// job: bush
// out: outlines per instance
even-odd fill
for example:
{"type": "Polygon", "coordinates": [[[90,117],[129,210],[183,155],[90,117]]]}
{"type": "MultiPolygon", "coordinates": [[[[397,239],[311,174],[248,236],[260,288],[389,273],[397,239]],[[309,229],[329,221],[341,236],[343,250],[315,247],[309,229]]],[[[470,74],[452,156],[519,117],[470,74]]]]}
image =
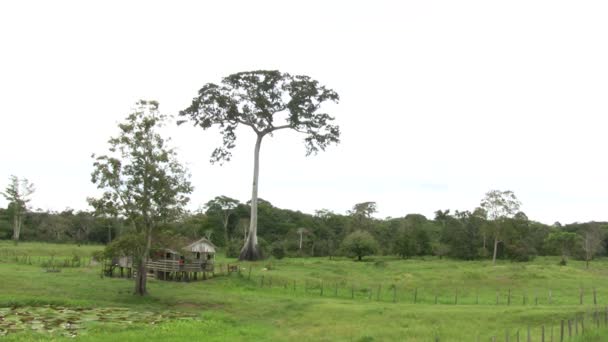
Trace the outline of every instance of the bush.
{"type": "Polygon", "coordinates": [[[104,251],[95,251],[91,253],[92,259],[98,262],[104,260],[105,254],[104,256],[104,251]]]}
{"type": "Polygon", "coordinates": [[[225,256],[228,258],[238,258],[240,254],[241,249],[243,245],[243,244],[242,240],[238,239],[233,239],[231,240],[230,240],[226,247],[225,252],[225,256]]]}
{"type": "Polygon", "coordinates": [[[281,242],[276,242],[272,244],[270,249],[271,255],[275,258],[279,260],[285,257],[285,251],[284,244],[281,242]]]}

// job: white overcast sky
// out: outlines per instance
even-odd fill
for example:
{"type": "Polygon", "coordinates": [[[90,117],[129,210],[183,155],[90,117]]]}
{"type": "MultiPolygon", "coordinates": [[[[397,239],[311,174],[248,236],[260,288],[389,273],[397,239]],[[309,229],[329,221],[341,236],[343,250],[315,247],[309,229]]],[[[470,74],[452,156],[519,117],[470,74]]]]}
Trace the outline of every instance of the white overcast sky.
{"type": "MultiPolygon", "coordinates": [[[[105,153],[108,138],[117,132],[116,124],[129,113],[137,99],[158,99],[162,111],[171,115],[187,107],[202,85],[238,71],[272,69],[311,76],[341,94],[340,104],[326,107],[342,128],[342,143],[316,156],[306,157],[301,135],[283,130],[263,143],[261,155],[260,196],[279,207],[310,212],[323,207],[341,213],[362,201],[377,201],[380,217],[420,213],[432,218],[435,209],[473,210],[488,189],[514,190],[529,218],[547,223],[608,219],[608,189],[606,147],[606,118],[608,100],[608,1],[426,1],[5,1],[0,4],[0,187],[5,188],[10,174],[29,178],[38,187],[31,203],[34,208],[61,210],[65,208],[87,209],[86,198],[98,192],[90,181],[92,166],[91,153],[105,153]]],[[[253,134],[244,129],[239,132],[233,160],[223,166],[209,165],[209,155],[221,140],[217,132],[182,126],[169,129],[181,161],[189,166],[195,188],[190,209],[195,209],[212,197],[223,194],[245,201],[249,199],[252,175],[253,134]]]]}

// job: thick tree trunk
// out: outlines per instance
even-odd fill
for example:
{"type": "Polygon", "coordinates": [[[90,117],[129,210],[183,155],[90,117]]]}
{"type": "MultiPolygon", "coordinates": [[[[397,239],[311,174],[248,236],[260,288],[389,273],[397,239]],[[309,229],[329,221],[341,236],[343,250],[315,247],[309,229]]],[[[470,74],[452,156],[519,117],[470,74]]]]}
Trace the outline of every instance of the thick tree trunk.
{"type": "Polygon", "coordinates": [[[251,208],[249,233],[239,256],[239,260],[246,260],[253,261],[261,259],[263,257],[261,251],[259,250],[257,238],[257,214],[259,167],[259,155],[261,143],[263,136],[262,134],[258,133],[254,151],[254,170],[252,191],[251,208]]]}
{"type": "Polygon", "coordinates": [[[302,248],[302,243],[303,237],[303,233],[300,233],[299,245],[299,249],[301,252],[302,248]]]}
{"type": "Polygon", "coordinates": [[[151,238],[152,240],[151,231],[151,227],[146,228],[146,243],[143,254],[140,257],[140,261],[138,267],[136,280],[135,285],[135,294],[142,296],[147,295],[147,264],[151,246],[151,238]]]}
{"type": "Polygon", "coordinates": [[[224,220],[224,234],[225,244],[227,247],[229,242],[228,225],[229,219],[229,215],[225,215],[224,220]]]}
{"type": "Polygon", "coordinates": [[[497,253],[497,248],[499,241],[497,235],[494,239],[494,243],[493,258],[493,263],[495,266],[497,253]]]}

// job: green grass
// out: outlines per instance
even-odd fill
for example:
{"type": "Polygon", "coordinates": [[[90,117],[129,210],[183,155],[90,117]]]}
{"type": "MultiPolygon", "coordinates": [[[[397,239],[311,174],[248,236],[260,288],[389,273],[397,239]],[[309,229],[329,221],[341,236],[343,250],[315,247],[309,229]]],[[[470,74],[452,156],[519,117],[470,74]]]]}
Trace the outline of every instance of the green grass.
{"type": "Polygon", "coordinates": [[[106,246],[100,245],[82,245],[78,246],[73,244],[56,244],[40,242],[22,242],[16,245],[10,240],[0,240],[0,257],[12,257],[16,256],[21,257],[25,256],[36,257],[48,257],[52,256],[59,257],[71,257],[75,255],[82,257],[90,257],[93,252],[101,250],[106,246]]]}
{"type": "MultiPolygon", "coordinates": [[[[473,341],[478,335],[481,341],[489,341],[493,335],[501,342],[508,330],[513,339],[518,329],[522,337],[530,325],[533,340],[539,340],[541,326],[553,326],[557,334],[560,319],[569,319],[589,311],[593,306],[592,289],[597,288],[598,308],[608,306],[608,260],[592,262],[588,271],[581,262],[572,261],[565,267],[557,266],[558,258],[539,258],[531,263],[516,263],[502,262],[495,266],[486,261],[466,262],[431,258],[410,260],[383,257],[361,262],[344,259],[313,258],[272,260],[254,263],[243,263],[240,275],[221,276],[202,282],[183,283],[150,280],[150,296],[142,298],[131,295],[133,282],[127,279],[101,278],[99,266],[67,268],[58,273],[46,273],[40,266],[17,263],[10,260],[0,261],[1,286],[0,306],[53,304],[74,307],[124,307],[134,310],[163,312],[169,310],[191,313],[197,317],[193,320],[177,320],[153,326],[134,324],[125,329],[108,324],[93,324],[80,334],[79,339],[85,341],[121,340],[174,341],[193,339],[244,341],[260,340],[277,341],[428,341],[437,336],[443,341],[473,341]],[[580,288],[584,289],[584,305],[579,305],[580,288]],[[511,305],[507,305],[509,288],[511,292],[511,305]],[[552,304],[548,303],[549,289],[552,293],[552,304]],[[527,304],[523,306],[523,294],[528,296],[527,304]],[[454,303],[458,291],[458,306],[454,303]],[[436,294],[439,304],[434,304],[436,294]],[[354,287],[355,299],[351,299],[354,287]]],[[[43,253],[47,251],[66,256],[72,255],[74,249],[90,252],[101,247],[23,243],[16,247],[9,243],[0,242],[0,256],[6,247],[18,253],[43,253]]],[[[8,335],[7,340],[48,340],[49,336],[27,333],[8,335]]],[[[581,341],[600,341],[607,331],[592,329],[581,341]]],[[[235,262],[230,259],[218,258],[218,262],[235,262]]]]}

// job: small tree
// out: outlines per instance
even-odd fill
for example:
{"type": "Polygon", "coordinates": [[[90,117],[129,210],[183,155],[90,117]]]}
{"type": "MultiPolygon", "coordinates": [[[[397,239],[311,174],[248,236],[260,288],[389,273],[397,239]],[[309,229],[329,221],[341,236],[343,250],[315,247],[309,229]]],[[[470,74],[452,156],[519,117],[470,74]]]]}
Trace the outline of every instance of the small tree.
{"type": "Polygon", "coordinates": [[[228,226],[230,217],[239,204],[238,200],[225,196],[217,196],[212,200],[206,203],[207,213],[213,212],[217,212],[221,215],[224,232],[224,237],[225,245],[227,246],[229,242],[229,235],[228,226]]]}
{"type": "Polygon", "coordinates": [[[521,204],[512,191],[490,190],[481,202],[481,207],[486,211],[488,218],[493,221],[493,235],[494,239],[493,258],[493,264],[497,263],[496,262],[498,243],[502,242],[503,228],[504,219],[513,217],[519,211],[521,204]]]}
{"type": "Polygon", "coordinates": [[[356,256],[358,261],[361,261],[363,256],[369,255],[375,253],[378,249],[378,244],[374,237],[368,232],[359,230],[348,235],[345,239],[342,244],[343,249],[347,254],[356,256]]]}
{"type": "Polygon", "coordinates": [[[318,112],[324,102],[330,101],[337,102],[339,98],[337,93],[321,85],[316,81],[307,76],[260,70],[233,74],[223,79],[221,86],[209,82],[199,90],[198,96],[193,99],[191,106],[180,112],[180,116],[184,116],[205,130],[215,126],[219,127],[223,138],[223,146],[214,150],[210,162],[230,161],[231,154],[230,150],[235,147],[236,129],[240,126],[247,126],[252,129],[256,136],[254,159],[251,210],[249,232],[239,258],[243,260],[257,260],[262,257],[258,244],[257,230],[259,161],[260,148],[263,138],[283,129],[289,129],[303,134],[307,155],[323,150],[330,144],[339,142],[340,128],[331,122],[335,119],[327,114],[318,112]]]}
{"type": "Polygon", "coordinates": [[[561,253],[561,260],[560,264],[565,265],[567,264],[567,256],[571,255],[576,245],[577,241],[579,237],[576,233],[568,232],[553,232],[547,236],[546,241],[545,239],[546,244],[553,248],[561,253]]]}
{"type": "Polygon", "coordinates": [[[9,206],[12,212],[13,240],[16,245],[18,243],[23,223],[23,218],[27,210],[27,205],[30,200],[29,197],[35,190],[34,185],[25,178],[20,179],[13,175],[10,178],[9,184],[4,192],[1,193],[9,203],[9,206]]]}
{"type": "Polygon", "coordinates": [[[604,235],[598,224],[592,222],[589,226],[584,229],[582,233],[581,246],[585,254],[586,268],[589,268],[589,263],[593,258],[596,254],[603,250],[603,239],[604,235]]]}
{"type": "Polygon", "coordinates": [[[139,295],[147,295],[147,271],[146,267],[152,243],[152,232],[163,222],[167,222],[181,213],[183,206],[190,200],[187,196],[192,190],[188,174],[177,160],[175,150],[166,147],[166,142],[157,131],[165,122],[165,116],[159,113],[157,101],[141,101],[137,102],[137,108],[123,123],[119,124],[119,135],[109,140],[109,155],[93,156],[95,162],[91,181],[105,191],[100,199],[88,201],[109,207],[130,221],[142,239],[141,243],[131,244],[139,246],[134,253],[134,265],[137,265],[137,276],[135,284],[135,293],[139,295]]]}

